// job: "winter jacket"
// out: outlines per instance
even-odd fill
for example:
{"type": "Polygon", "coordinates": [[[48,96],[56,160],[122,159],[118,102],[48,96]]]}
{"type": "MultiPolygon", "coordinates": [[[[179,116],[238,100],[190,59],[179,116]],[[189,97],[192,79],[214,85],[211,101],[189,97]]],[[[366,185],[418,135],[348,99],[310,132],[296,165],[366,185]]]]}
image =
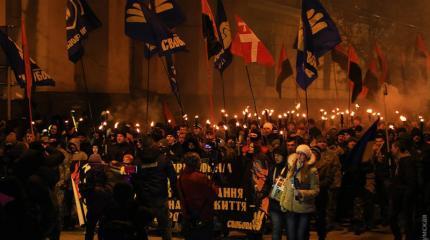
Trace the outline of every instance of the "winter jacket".
{"type": "Polygon", "coordinates": [[[173,196],[176,196],[176,182],[177,176],[172,163],[166,156],[159,151],[159,149],[154,147],[154,148],[145,149],[138,151],[138,156],[141,162],[138,173],[133,175],[131,181],[136,193],[138,202],[151,207],[153,203],[157,202],[160,203],[167,201],[168,197],[168,179],[169,181],[173,196]]]}
{"type": "Polygon", "coordinates": [[[316,161],[315,166],[317,168],[319,177],[319,183],[321,188],[325,188],[330,189],[339,188],[341,184],[341,166],[339,158],[335,152],[330,150],[322,151],[320,160],[316,161]]]}
{"type": "Polygon", "coordinates": [[[186,167],[181,173],[177,185],[179,190],[179,194],[181,202],[183,217],[188,220],[192,218],[199,219],[205,221],[212,221],[214,213],[213,205],[217,195],[218,189],[214,183],[204,174],[193,170],[186,167]]]}
{"type": "MultiPolygon", "coordinates": [[[[319,179],[316,167],[311,167],[309,174],[310,174],[308,183],[302,183],[297,187],[300,189],[295,189],[294,182],[294,177],[287,179],[284,185],[284,191],[281,196],[280,202],[281,210],[285,212],[287,211],[291,212],[300,213],[310,213],[315,211],[315,199],[319,192],[319,179]],[[301,196],[296,198],[295,194],[295,190],[299,192],[301,196]]],[[[288,165],[292,166],[297,157],[297,154],[292,154],[288,159],[288,165]]],[[[299,172],[296,177],[300,179],[301,173],[299,172]]],[[[294,171],[291,167],[289,171],[294,171]]]]}

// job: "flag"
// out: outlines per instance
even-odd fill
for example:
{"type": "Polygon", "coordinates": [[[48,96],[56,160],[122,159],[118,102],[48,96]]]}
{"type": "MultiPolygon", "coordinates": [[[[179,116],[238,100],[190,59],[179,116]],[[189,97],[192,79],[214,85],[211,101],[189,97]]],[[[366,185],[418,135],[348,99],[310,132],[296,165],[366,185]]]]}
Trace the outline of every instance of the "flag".
{"type": "Polygon", "coordinates": [[[277,68],[278,76],[276,82],[276,91],[278,92],[279,98],[282,98],[281,89],[282,91],[282,84],[287,78],[293,74],[293,72],[292,67],[288,58],[287,55],[284,45],[282,45],[280,56],[278,62],[278,70],[277,68]]]}
{"type": "Polygon", "coordinates": [[[182,51],[186,49],[186,44],[179,36],[168,28],[153,11],[149,10],[142,0],[128,0],[126,4],[125,25],[125,34],[134,39],[153,45],[158,52],[160,56],[168,55],[178,51],[182,51]]]}
{"type": "Polygon", "coordinates": [[[424,38],[422,34],[420,34],[422,33],[418,34],[416,38],[415,55],[420,58],[424,58],[424,63],[426,64],[422,64],[422,61],[420,61],[422,75],[423,75],[426,80],[427,78],[427,72],[429,68],[430,70],[430,54],[427,47],[426,46],[424,38]]]}
{"type": "Polygon", "coordinates": [[[261,40],[260,40],[248,26],[240,17],[236,15],[237,33],[232,43],[231,52],[235,55],[242,57],[247,64],[252,63],[257,63],[263,65],[270,66],[274,66],[274,60],[272,56],[261,40]]]}
{"type": "Polygon", "coordinates": [[[217,7],[217,20],[216,22],[218,27],[218,31],[220,42],[222,46],[221,50],[217,54],[214,58],[214,64],[217,69],[222,73],[231,63],[233,58],[230,49],[232,41],[232,37],[230,25],[227,19],[225,11],[222,0],[218,0],[217,7]]]}
{"type": "Polygon", "coordinates": [[[371,59],[370,63],[363,82],[364,85],[363,90],[363,94],[367,99],[374,100],[379,90],[380,86],[378,81],[377,64],[375,59],[371,59]]]}
{"type": "Polygon", "coordinates": [[[22,47],[23,51],[24,69],[25,76],[26,82],[26,90],[27,98],[31,100],[31,95],[32,89],[33,79],[30,61],[29,51],[28,42],[27,44],[26,30],[25,25],[24,18],[22,18],[21,25],[22,47]]]}
{"type": "Polygon", "coordinates": [[[340,67],[340,68],[346,72],[348,71],[348,57],[347,52],[339,43],[331,52],[332,60],[337,63],[340,67]]]}
{"type": "Polygon", "coordinates": [[[379,122],[379,117],[368,129],[360,139],[351,151],[350,157],[348,161],[347,165],[352,166],[356,166],[360,164],[363,160],[364,153],[370,150],[374,140],[376,136],[378,124],[379,122]]]}
{"type": "Polygon", "coordinates": [[[167,124],[170,119],[171,122],[169,123],[173,126],[177,125],[176,124],[174,116],[170,110],[168,105],[166,101],[163,101],[163,113],[165,120],[165,121],[167,124]]]}
{"type": "Polygon", "coordinates": [[[354,103],[362,91],[363,87],[362,72],[359,63],[359,59],[357,54],[355,50],[351,45],[348,50],[348,60],[349,64],[348,71],[348,77],[353,84],[353,89],[351,97],[351,102],[354,103]]]}
{"type": "Polygon", "coordinates": [[[206,40],[207,48],[208,59],[215,55],[222,49],[222,45],[220,44],[219,39],[218,33],[214,18],[212,12],[212,11],[207,1],[208,0],[201,0],[202,12],[202,27],[203,35],[206,40]]]}
{"type": "Polygon", "coordinates": [[[388,62],[386,57],[378,43],[375,43],[375,47],[374,48],[378,61],[379,65],[380,73],[378,78],[381,83],[388,81],[388,62]]]}
{"type": "Polygon", "coordinates": [[[184,14],[177,3],[176,0],[144,0],[143,3],[144,1],[147,5],[149,2],[149,9],[155,12],[161,21],[170,29],[171,29],[181,24],[185,21],[185,16],[184,14]]]}
{"type": "Polygon", "coordinates": [[[297,82],[300,87],[305,90],[318,76],[317,68],[318,64],[318,58],[324,55],[324,54],[332,49],[341,42],[339,33],[334,23],[326,11],[318,0],[303,0],[299,30],[297,40],[297,58],[296,62],[297,74],[297,82]]]}
{"type": "Polygon", "coordinates": [[[171,89],[175,96],[179,106],[180,106],[182,112],[182,104],[181,100],[180,95],[178,84],[176,78],[176,69],[174,65],[173,58],[174,57],[170,54],[169,54],[165,56],[167,68],[167,70],[169,81],[171,88],[171,89]]]}
{"type": "Polygon", "coordinates": [[[88,36],[89,32],[93,31],[101,26],[101,22],[99,20],[95,15],[85,0],[67,0],[66,17],[66,30],[67,46],[68,54],[70,61],[76,63],[82,56],[84,52],[83,42],[88,36]]]}
{"type": "MultiPolygon", "coordinates": [[[[6,56],[11,67],[14,72],[17,82],[22,88],[26,87],[25,66],[23,56],[23,52],[21,48],[10,38],[4,33],[0,30],[0,45],[5,53],[6,56]]],[[[55,86],[55,81],[44,71],[38,66],[34,60],[30,58],[31,67],[33,79],[33,84],[36,86],[55,86]]]]}

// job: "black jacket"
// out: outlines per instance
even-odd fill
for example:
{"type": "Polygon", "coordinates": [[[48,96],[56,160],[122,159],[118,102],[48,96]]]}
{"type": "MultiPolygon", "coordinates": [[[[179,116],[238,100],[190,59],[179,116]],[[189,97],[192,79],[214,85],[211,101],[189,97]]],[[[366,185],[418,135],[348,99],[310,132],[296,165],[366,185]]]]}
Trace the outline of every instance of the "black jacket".
{"type": "Polygon", "coordinates": [[[275,164],[274,166],[269,169],[268,175],[263,188],[263,197],[269,196],[269,209],[271,211],[276,211],[280,212],[281,208],[279,202],[271,198],[270,199],[270,194],[272,190],[273,185],[275,184],[276,180],[280,175],[282,172],[282,177],[285,178],[288,172],[286,161],[283,161],[283,162],[279,164],[275,164]],[[284,167],[286,169],[283,171],[284,167]]]}
{"type": "Polygon", "coordinates": [[[173,196],[176,196],[176,183],[177,177],[172,163],[165,155],[160,152],[158,148],[151,148],[147,149],[139,150],[137,155],[141,162],[138,172],[132,176],[132,183],[137,196],[137,201],[141,204],[152,206],[154,204],[167,201],[168,197],[168,178],[169,180],[173,196]]]}

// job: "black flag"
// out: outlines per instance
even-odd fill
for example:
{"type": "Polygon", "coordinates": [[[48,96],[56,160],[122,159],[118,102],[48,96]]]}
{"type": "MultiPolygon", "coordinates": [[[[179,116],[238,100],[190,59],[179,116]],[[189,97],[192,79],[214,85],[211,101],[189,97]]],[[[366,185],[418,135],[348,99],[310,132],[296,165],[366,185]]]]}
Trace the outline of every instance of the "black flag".
{"type": "MultiPolygon", "coordinates": [[[[25,77],[25,69],[22,49],[11,39],[4,33],[0,30],[0,44],[6,55],[9,63],[13,70],[17,81],[19,85],[23,88],[26,86],[25,77]]],[[[30,59],[31,64],[31,68],[33,75],[33,86],[55,86],[55,81],[44,71],[39,67],[33,59],[30,59]]]]}
{"type": "Polygon", "coordinates": [[[88,37],[88,33],[100,27],[101,23],[95,15],[85,0],[67,0],[66,19],[67,46],[68,53],[70,61],[76,63],[82,56],[84,52],[83,44],[83,40],[88,37]]]}
{"type": "Polygon", "coordinates": [[[218,28],[218,32],[220,41],[222,48],[219,53],[215,56],[214,61],[215,66],[221,73],[231,64],[233,57],[230,50],[231,45],[232,41],[232,37],[230,25],[227,19],[223,4],[221,0],[218,0],[217,7],[217,21],[216,21],[218,28]]]}

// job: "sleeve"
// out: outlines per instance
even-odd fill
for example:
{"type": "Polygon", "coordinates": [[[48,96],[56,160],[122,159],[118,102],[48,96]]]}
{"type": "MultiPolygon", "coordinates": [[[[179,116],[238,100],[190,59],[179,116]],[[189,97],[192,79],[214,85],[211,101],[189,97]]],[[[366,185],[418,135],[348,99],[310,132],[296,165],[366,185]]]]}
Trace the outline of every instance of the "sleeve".
{"type": "Polygon", "coordinates": [[[335,188],[340,188],[341,185],[342,173],[341,174],[342,169],[339,157],[338,156],[334,154],[333,171],[334,180],[332,186],[330,187],[335,188]]]}
{"type": "Polygon", "coordinates": [[[166,165],[167,175],[168,179],[169,179],[171,191],[173,197],[177,197],[178,196],[177,181],[177,175],[172,163],[172,161],[168,160],[166,156],[164,160],[165,162],[166,160],[167,167],[166,165]]]}
{"type": "Polygon", "coordinates": [[[270,168],[264,184],[262,190],[262,196],[263,198],[268,196],[269,195],[272,188],[273,179],[274,167],[273,167],[271,168],[270,168]]]}
{"type": "Polygon", "coordinates": [[[305,201],[313,199],[319,194],[319,179],[318,174],[316,168],[312,168],[310,172],[310,189],[308,190],[298,190],[300,193],[302,197],[302,200],[305,201]]]}

